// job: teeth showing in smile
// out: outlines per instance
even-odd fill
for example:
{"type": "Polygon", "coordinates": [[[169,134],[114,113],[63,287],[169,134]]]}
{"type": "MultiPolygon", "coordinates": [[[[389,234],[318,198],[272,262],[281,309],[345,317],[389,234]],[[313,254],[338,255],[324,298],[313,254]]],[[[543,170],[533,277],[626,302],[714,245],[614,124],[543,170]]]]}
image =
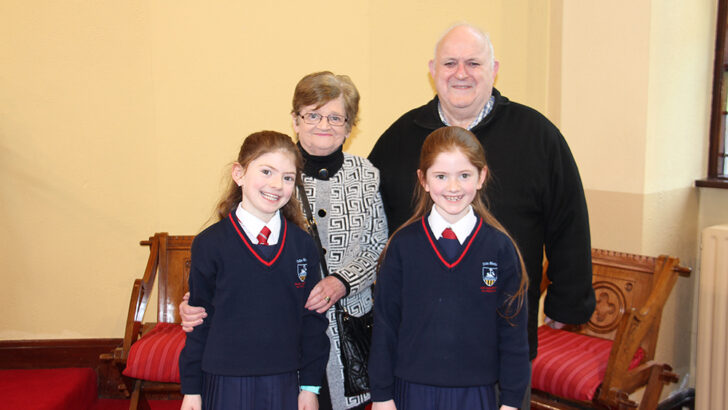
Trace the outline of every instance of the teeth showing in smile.
{"type": "Polygon", "coordinates": [[[455,202],[459,201],[463,196],[461,195],[457,195],[459,196],[444,196],[444,198],[448,201],[455,202]]]}
{"type": "Polygon", "coordinates": [[[281,196],[261,192],[261,194],[264,198],[269,200],[272,201],[278,201],[280,197],[281,196]]]}

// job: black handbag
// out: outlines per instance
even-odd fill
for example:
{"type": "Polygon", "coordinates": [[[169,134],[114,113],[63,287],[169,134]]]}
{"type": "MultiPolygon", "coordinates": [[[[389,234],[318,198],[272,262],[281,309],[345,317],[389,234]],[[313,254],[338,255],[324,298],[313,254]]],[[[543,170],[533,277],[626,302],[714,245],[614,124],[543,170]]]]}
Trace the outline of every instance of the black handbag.
{"type": "Polygon", "coordinates": [[[346,396],[356,396],[369,391],[368,367],[368,361],[371,343],[373,323],[373,311],[371,310],[361,317],[355,317],[348,314],[337,301],[336,308],[336,317],[340,341],[341,357],[344,369],[344,387],[346,396]]]}
{"type": "MultiPolygon", "coordinates": [[[[335,314],[340,345],[340,355],[343,366],[344,386],[345,396],[357,396],[369,391],[368,364],[373,324],[373,310],[360,317],[351,316],[338,301],[335,305],[335,314]]],[[[315,220],[303,187],[299,186],[300,193],[310,232],[319,250],[321,268],[324,276],[328,276],[329,272],[315,220]]]]}

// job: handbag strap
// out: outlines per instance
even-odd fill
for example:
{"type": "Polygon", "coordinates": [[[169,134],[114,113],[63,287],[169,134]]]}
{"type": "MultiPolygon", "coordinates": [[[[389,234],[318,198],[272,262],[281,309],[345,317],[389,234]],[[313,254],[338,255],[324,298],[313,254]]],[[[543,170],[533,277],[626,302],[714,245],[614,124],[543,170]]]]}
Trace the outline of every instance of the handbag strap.
{"type": "MultiPolygon", "coordinates": [[[[305,191],[305,188],[301,183],[298,187],[300,193],[300,197],[303,204],[304,212],[307,220],[309,231],[319,251],[321,269],[325,277],[329,276],[329,272],[323,248],[318,230],[316,221],[314,217],[305,191]]],[[[338,300],[335,304],[337,311],[346,312],[340,304],[338,300]]]]}

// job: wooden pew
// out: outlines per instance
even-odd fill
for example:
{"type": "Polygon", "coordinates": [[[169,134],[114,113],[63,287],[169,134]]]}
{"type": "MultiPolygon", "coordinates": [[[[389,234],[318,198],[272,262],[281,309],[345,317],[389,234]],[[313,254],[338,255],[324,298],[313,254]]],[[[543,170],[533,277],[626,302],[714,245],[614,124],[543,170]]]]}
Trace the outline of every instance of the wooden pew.
{"type": "Polygon", "coordinates": [[[184,345],[185,336],[181,329],[178,308],[184,294],[188,289],[188,282],[190,267],[190,249],[194,236],[171,236],[166,233],[157,233],[145,241],[141,241],[140,245],[149,247],[150,255],[142,278],[134,280],[128,311],[123,344],[110,353],[101,356],[102,360],[110,360],[123,372],[125,383],[118,387],[128,396],[132,396],[130,409],[149,409],[146,393],[176,394],[180,393],[178,362],[179,353],[184,345]],[[143,320],[155,282],[155,277],[158,281],[157,320],[144,324],[143,320]]]}
{"type": "Polygon", "coordinates": [[[580,408],[643,409],[656,409],[664,384],[678,381],[669,364],[654,362],[662,310],[679,276],[690,276],[691,269],[680,266],[677,258],[667,256],[653,257],[592,249],[593,281],[597,303],[594,314],[587,324],[556,330],[546,327],[539,328],[539,355],[534,363],[531,405],[535,409],[576,409],[580,408]],[[646,388],[639,404],[629,399],[629,395],[642,387],[646,388]]]}

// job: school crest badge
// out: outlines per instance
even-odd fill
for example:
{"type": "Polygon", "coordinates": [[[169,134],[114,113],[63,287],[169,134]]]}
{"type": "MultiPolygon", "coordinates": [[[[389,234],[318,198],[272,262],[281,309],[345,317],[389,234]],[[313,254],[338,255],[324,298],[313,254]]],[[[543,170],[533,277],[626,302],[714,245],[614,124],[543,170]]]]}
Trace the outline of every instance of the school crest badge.
{"type": "Polygon", "coordinates": [[[297,275],[300,281],[301,282],[305,282],[305,280],[307,276],[307,264],[304,262],[301,262],[297,263],[297,275]]]}
{"type": "Polygon", "coordinates": [[[494,286],[498,278],[498,267],[497,263],[493,262],[483,262],[482,267],[482,280],[486,287],[491,288],[494,286]]]}

